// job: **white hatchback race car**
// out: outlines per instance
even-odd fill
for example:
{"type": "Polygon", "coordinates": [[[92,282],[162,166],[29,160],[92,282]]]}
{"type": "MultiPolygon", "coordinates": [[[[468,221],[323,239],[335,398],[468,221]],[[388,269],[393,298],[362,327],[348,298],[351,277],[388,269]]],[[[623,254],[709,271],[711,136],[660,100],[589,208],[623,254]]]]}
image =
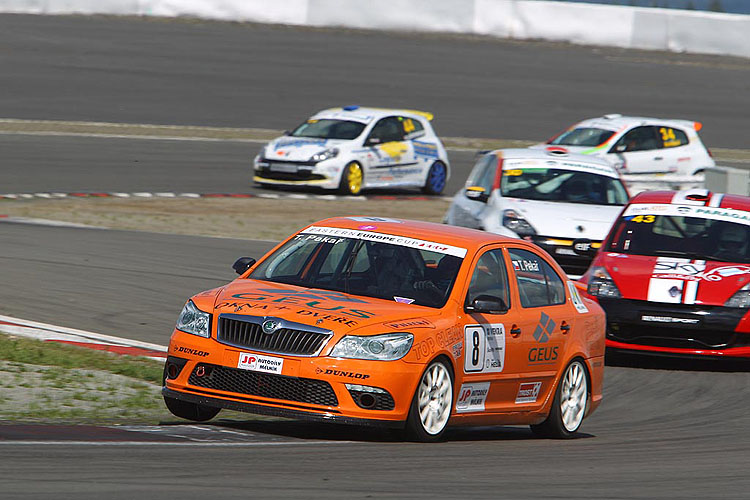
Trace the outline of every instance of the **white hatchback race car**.
{"type": "Polygon", "coordinates": [[[672,173],[682,175],[694,175],[715,164],[710,152],[704,145],[697,133],[703,127],[700,122],[680,120],[624,116],[617,114],[610,114],[602,117],[585,120],[576,124],[542,144],[531,146],[536,149],[548,149],[602,157],[608,160],[623,174],[672,173]]]}
{"type": "Polygon", "coordinates": [[[368,108],[355,106],[322,110],[284,136],[274,139],[262,148],[254,162],[254,181],[262,186],[271,185],[302,185],[338,190],[341,194],[358,195],[362,189],[377,188],[421,188],[424,193],[436,195],[442,192],[451,172],[445,149],[430,124],[433,114],[411,110],[368,108]]]}
{"type": "Polygon", "coordinates": [[[455,195],[443,222],[448,224],[480,229],[507,236],[525,239],[545,248],[570,276],[582,276],[593,258],[589,255],[579,255],[575,250],[578,239],[587,239],[586,248],[578,248],[579,251],[598,248],[629,198],[627,191],[614,167],[603,159],[561,152],[527,149],[506,149],[489,152],[480,157],[471,172],[464,188],[455,195]]]}

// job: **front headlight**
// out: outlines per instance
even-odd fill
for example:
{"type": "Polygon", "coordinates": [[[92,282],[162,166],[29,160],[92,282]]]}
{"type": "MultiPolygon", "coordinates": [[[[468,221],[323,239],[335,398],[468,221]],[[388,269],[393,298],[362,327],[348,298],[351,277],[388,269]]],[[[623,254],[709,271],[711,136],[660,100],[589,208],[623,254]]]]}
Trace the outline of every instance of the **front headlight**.
{"type": "Polygon", "coordinates": [[[738,291],[729,299],[728,299],[724,305],[727,307],[742,308],[746,308],[750,307],[750,284],[744,286],[738,291]]]}
{"type": "Polygon", "coordinates": [[[372,360],[391,361],[400,359],[408,353],[413,343],[413,335],[409,333],[393,333],[373,336],[353,336],[349,335],[342,338],[334,347],[330,354],[331,357],[372,360]]]}
{"type": "Polygon", "coordinates": [[[185,305],[177,320],[176,329],[188,333],[207,338],[210,337],[210,314],[199,310],[190,299],[185,305]]]}
{"type": "Polygon", "coordinates": [[[596,266],[590,270],[590,277],[587,290],[590,295],[599,297],[612,298],[621,298],[622,296],[618,288],[605,268],[600,266],[596,266]]]}
{"type": "Polygon", "coordinates": [[[514,210],[508,209],[503,211],[502,216],[502,225],[519,235],[520,237],[536,235],[536,231],[530,223],[517,212],[514,210]]]}
{"type": "Polygon", "coordinates": [[[317,153],[312,156],[310,161],[317,162],[321,162],[338,156],[339,152],[338,148],[330,148],[317,153]]]}

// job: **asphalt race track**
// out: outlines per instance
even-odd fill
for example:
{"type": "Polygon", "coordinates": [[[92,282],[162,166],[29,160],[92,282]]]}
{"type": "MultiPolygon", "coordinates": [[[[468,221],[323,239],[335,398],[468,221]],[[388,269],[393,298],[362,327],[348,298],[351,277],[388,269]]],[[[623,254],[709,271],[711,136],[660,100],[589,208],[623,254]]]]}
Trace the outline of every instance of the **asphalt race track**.
{"type": "MultiPolygon", "coordinates": [[[[437,129],[442,135],[541,139],[578,118],[614,111],[692,117],[705,121],[705,142],[717,147],[748,148],[746,114],[750,106],[750,62],[734,59],[584,48],[560,45],[309,30],[231,24],[75,17],[55,18],[4,15],[0,21],[0,117],[40,119],[284,128],[318,108],[352,102],[425,108],[435,112],[437,129]]],[[[78,498],[82,499],[203,498],[520,498],[661,499],[708,498],[746,499],[750,490],[750,371],[718,371],[724,366],[624,359],[606,368],[604,404],[582,427],[582,438],[564,442],[533,439],[526,428],[501,427],[452,430],[446,442],[433,445],[403,443],[382,432],[283,421],[219,420],[211,424],[181,425],[175,420],[155,428],[27,427],[0,425],[0,498],[78,498]]],[[[259,255],[273,243],[0,223],[0,314],[164,344],[186,296],[230,280],[235,257],[259,255]]],[[[163,141],[0,135],[0,191],[114,190],[223,191],[223,177],[237,184],[255,147],[246,143],[163,141]]]]}

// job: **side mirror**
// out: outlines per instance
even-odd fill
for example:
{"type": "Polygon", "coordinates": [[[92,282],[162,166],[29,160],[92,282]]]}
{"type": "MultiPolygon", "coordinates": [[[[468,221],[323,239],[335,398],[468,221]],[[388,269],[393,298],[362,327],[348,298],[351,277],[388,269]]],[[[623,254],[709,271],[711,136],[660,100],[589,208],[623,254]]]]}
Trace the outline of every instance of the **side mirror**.
{"type": "Polygon", "coordinates": [[[371,146],[380,144],[382,142],[380,138],[378,137],[369,137],[365,142],[365,146],[371,146]]]}
{"type": "Polygon", "coordinates": [[[291,131],[289,130],[285,130],[283,133],[284,136],[289,136],[291,133],[291,131]]]}
{"type": "Polygon", "coordinates": [[[616,153],[621,153],[627,151],[627,145],[625,144],[620,144],[614,147],[616,153]]]}
{"type": "Polygon", "coordinates": [[[483,294],[476,297],[466,308],[467,312],[482,313],[504,313],[508,311],[508,307],[501,298],[483,294]]]}
{"type": "Polygon", "coordinates": [[[244,273],[251,267],[256,263],[256,259],[249,257],[241,257],[235,261],[232,267],[236,273],[240,275],[244,273]]]}
{"type": "Polygon", "coordinates": [[[593,248],[591,239],[581,238],[573,240],[572,247],[573,251],[578,255],[591,257],[596,254],[597,249],[593,248]]]}
{"type": "Polygon", "coordinates": [[[488,202],[489,196],[485,189],[479,186],[470,186],[465,189],[464,193],[467,198],[484,203],[488,202]]]}

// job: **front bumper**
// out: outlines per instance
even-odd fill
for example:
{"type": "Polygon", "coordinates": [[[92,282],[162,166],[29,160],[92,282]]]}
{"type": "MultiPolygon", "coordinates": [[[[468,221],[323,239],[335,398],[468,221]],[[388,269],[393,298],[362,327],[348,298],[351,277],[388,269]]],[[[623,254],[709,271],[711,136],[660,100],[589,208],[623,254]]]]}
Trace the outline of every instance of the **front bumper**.
{"type": "Polygon", "coordinates": [[[169,397],[195,402],[200,397],[202,404],[256,413],[309,418],[315,420],[336,420],[370,425],[369,420],[400,425],[406,420],[416,386],[421,375],[422,365],[397,361],[386,362],[345,359],[322,356],[307,357],[271,354],[225,345],[218,342],[175,331],[169,346],[169,355],[165,364],[165,391],[169,391],[169,397]],[[241,353],[284,359],[280,373],[250,370],[238,367],[241,353]]]}
{"type": "Polygon", "coordinates": [[[254,181],[263,184],[316,186],[326,189],[333,189],[338,187],[338,180],[341,169],[335,160],[328,160],[318,163],[307,161],[287,161],[263,159],[254,161],[254,181]]]}
{"type": "MultiPolygon", "coordinates": [[[[533,236],[532,241],[550,254],[560,265],[567,274],[575,276],[580,276],[584,274],[593,260],[593,256],[583,256],[576,253],[573,249],[573,239],[559,238],[544,236],[533,236]]],[[[601,245],[601,241],[592,241],[592,248],[598,249],[601,245]]]]}
{"type": "Polygon", "coordinates": [[[744,309],[710,306],[675,304],[663,304],[637,300],[600,298],[599,303],[607,314],[606,344],[608,348],[622,350],[671,356],[744,357],[750,357],[750,332],[736,332],[738,325],[748,311],[744,309]]]}

